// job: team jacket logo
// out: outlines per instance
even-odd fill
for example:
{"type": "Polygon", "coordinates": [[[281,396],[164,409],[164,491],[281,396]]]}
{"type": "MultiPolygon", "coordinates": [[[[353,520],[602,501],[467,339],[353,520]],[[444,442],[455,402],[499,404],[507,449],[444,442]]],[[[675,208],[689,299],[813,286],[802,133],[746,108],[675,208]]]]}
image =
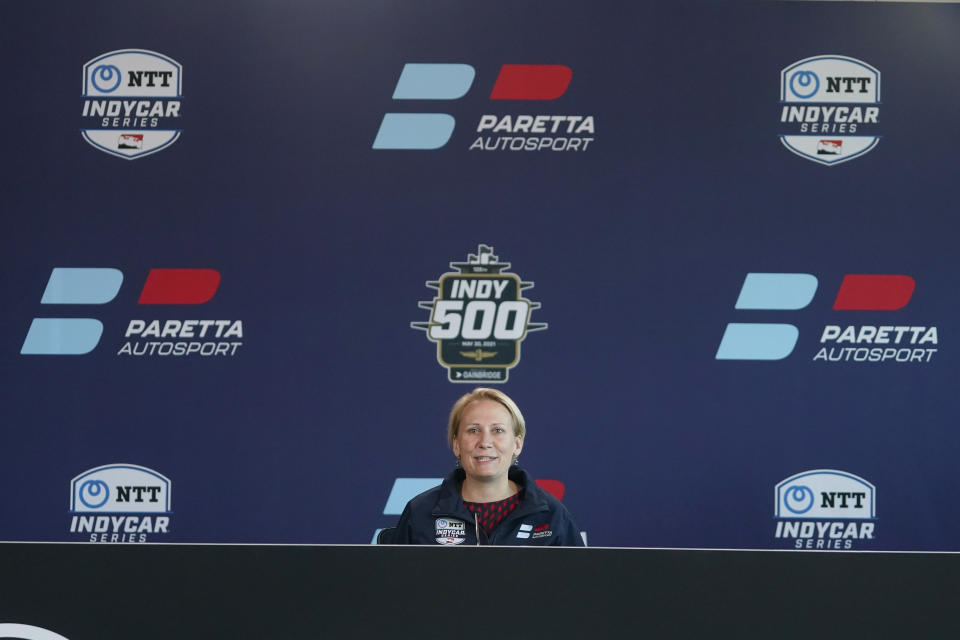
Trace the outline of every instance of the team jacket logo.
{"type": "Polygon", "coordinates": [[[516,537],[517,539],[538,539],[550,537],[552,536],[552,531],[549,527],[549,523],[539,524],[535,526],[527,523],[520,524],[516,537]]]}
{"type": "Polygon", "coordinates": [[[444,545],[453,545],[462,544],[465,540],[465,522],[461,520],[452,518],[438,518],[435,522],[436,529],[435,533],[437,543],[444,545]]]}
{"type": "Polygon", "coordinates": [[[179,138],[181,131],[179,124],[182,96],[182,67],[178,62],[164,55],[152,51],[136,49],[126,49],[106,53],[90,60],[83,66],[83,79],[82,134],[85,140],[97,149],[125,159],[136,159],[159,151],[171,145],[179,138]]]}
{"type": "Polygon", "coordinates": [[[873,484],[860,477],[843,471],[821,469],[798,473],[778,483],[775,488],[775,517],[777,521],[775,537],[779,539],[792,539],[796,549],[852,549],[854,540],[868,540],[874,538],[876,513],[876,490],[873,484]]]}
{"type": "Polygon", "coordinates": [[[826,165],[839,164],[869,152],[879,142],[880,88],[880,72],[869,64],[854,58],[836,55],[821,55],[800,60],[781,71],[781,96],[780,135],[781,141],[790,151],[815,162],[826,165]]]}
{"type": "Polygon", "coordinates": [[[520,360],[520,344],[528,331],[547,329],[547,323],[529,323],[530,313],[541,305],[521,296],[522,291],[534,286],[533,282],[522,281],[516,274],[503,272],[511,267],[510,263],[501,263],[491,247],[481,244],[476,254],[469,254],[466,262],[451,262],[450,266],[458,271],[443,274],[438,281],[427,281],[426,286],[439,292],[432,301],[421,301],[418,306],[431,312],[429,322],[411,322],[411,328],[426,330],[428,339],[437,343],[437,357],[441,365],[447,368],[450,382],[474,383],[478,381],[500,383],[507,381],[509,370],[520,360]]]}
{"type": "Polygon", "coordinates": [[[72,514],[70,532],[90,534],[90,542],[145,542],[148,534],[168,532],[171,509],[171,483],[167,477],[149,468],[130,464],[110,464],[88,470],[76,476],[71,482],[70,510],[72,514]]]}

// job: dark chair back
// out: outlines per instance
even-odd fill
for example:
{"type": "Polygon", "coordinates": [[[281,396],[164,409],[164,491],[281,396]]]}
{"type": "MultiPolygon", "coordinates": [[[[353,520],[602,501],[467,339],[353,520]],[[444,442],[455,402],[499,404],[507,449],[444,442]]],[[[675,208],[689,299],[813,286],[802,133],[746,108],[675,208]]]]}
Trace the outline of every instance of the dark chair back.
{"type": "Polygon", "coordinates": [[[381,529],[377,535],[376,542],[378,545],[383,544],[392,544],[393,542],[394,532],[396,531],[396,527],[387,527],[382,529],[381,529]]]}

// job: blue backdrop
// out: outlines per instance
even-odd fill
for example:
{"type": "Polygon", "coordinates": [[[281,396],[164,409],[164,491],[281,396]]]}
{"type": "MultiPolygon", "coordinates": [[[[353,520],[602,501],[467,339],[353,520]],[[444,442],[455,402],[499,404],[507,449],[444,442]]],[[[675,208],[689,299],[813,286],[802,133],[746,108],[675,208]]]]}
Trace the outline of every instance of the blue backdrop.
{"type": "Polygon", "coordinates": [[[445,442],[445,417],[454,400],[488,375],[523,408],[529,429],[521,463],[537,478],[563,482],[563,498],[593,545],[734,548],[821,548],[958,550],[956,450],[958,271],[951,263],[955,242],[957,106],[960,101],[960,8],[949,5],[737,2],[601,3],[560,0],[552,3],[322,2],[2,3],[0,17],[7,83],[0,109],[5,128],[2,341],[0,539],[189,542],[369,543],[374,530],[397,521],[386,502],[392,490],[447,474],[454,460],[445,442]],[[523,313],[488,328],[500,307],[476,306],[454,342],[446,344],[457,365],[447,371],[429,334],[437,290],[425,285],[462,270],[476,281],[482,244],[528,286],[510,299],[533,303],[527,321],[548,325],[511,339],[523,313]],[[116,123],[82,113],[112,100],[162,108],[157,123],[116,123]],[[447,114],[403,121],[393,133],[401,149],[373,148],[387,114],[447,114]],[[853,133],[825,115],[831,105],[880,115],[853,133]],[[131,502],[129,490],[160,477],[170,502],[131,502]],[[106,476],[78,503],[73,480],[100,466],[106,476]],[[405,68],[424,74],[411,97],[393,97],[405,68]],[[151,70],[181,84],[167,87],[135,85],[132,74],[151,70]],[[782,107],[792,104],[824,132],[781,120],[782,107]],[[810,135],[811,155],[790,152],[780,135],[810,135]],[[484,353],[516,347],[520,356],[509,370],[484,353]],[[70,339],[68,318],[94,319],[101,325],[70,339]],[[807,87],[815,75],[820,94],[789,90],[796,70],[807,87]],[[830,535],[833,522],[858,524],[857,535],[830,535]],[[716,356],[731,322],[743,333],[716,356]],[[71,339],[95,343],[85,354],[68,354],[71,339]],[[88,143],[81,129],[104,135],[108,150],[88,143]],[[181,133],[151,154],[159,130],[181,133]],[[820,470],[821,484],[791,479],[795,475],[820,470]],[[774,274],[752,290],[747,274],[774,274]],[[845,63],[794,67],[807,59],[845,63]],[[866,140],[869,152],[843,156],[866,140]],[[33,331],[34,318],[55,320],[33,331]]]}

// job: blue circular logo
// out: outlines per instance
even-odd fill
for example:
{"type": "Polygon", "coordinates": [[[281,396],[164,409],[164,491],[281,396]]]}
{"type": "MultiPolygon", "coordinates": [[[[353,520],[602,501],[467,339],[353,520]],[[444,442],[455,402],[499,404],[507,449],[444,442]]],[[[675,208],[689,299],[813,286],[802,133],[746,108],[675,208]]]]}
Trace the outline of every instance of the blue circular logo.
{"type": "Polygon", "coordinates": [[[100,480],[88,480],[81,485],[79,489],[79,498],[82,504],[89,508],[94,509],[100,508],[106,503],[109,498],[109,489],[107,484],[100,480]]]}
{"type": "Polygon", "coordinates": [[[791,76],[789,84],[792,93],[799,98],[804,99],[810,98],[818,92],[820,85],[819,77],[813,71],[797,71],[791,76]]]}
{"type": "Polygon", "coordinates": [[[108,93],[116,90],[121,81],[121,72],[115,65],[99,65],[92,70],[91,75],[91,81],[94,87],[101,92],[108,93]]]}
{"type": "Polygon", "coordinates": [[[814,495],[812,491],[809,487],[801,485],[797,485],[786,490],[783,501],[786,508],[791,512],[797,514],[801,514],[805,513],[811,509],[814,503],[814,495]]]}

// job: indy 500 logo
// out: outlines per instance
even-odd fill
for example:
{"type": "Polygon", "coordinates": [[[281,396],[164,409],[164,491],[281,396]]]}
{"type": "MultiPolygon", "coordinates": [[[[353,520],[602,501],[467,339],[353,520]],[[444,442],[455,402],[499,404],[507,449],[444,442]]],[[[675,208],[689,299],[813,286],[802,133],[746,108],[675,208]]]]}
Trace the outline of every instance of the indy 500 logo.
{"type": "Polygon", "coordinates": [[[547,323],[532,323],[528,320],[532,311],[541,305],[523,297],[522,291],[533,287],[534,283],[521,280],[515,273],[503,273],[512,265],[498,260],[491,247],[481,244],[476,254],[469,254],[466,262],[451,262],[450,266],[457,271],[443,274],[437,281],[427,281],[426,286],[439,292],[433,300],[419,302],[420,308],[430,310],[430,319],[426,322],[412,322],[410,327],[426,331],[428,339],[437,343],[437,357],[440,364],[448,369],[450,382],[479,382],[506,383],[509,370],[520,361],[520,344],[528,332],[547,328],[547,323]]]}

